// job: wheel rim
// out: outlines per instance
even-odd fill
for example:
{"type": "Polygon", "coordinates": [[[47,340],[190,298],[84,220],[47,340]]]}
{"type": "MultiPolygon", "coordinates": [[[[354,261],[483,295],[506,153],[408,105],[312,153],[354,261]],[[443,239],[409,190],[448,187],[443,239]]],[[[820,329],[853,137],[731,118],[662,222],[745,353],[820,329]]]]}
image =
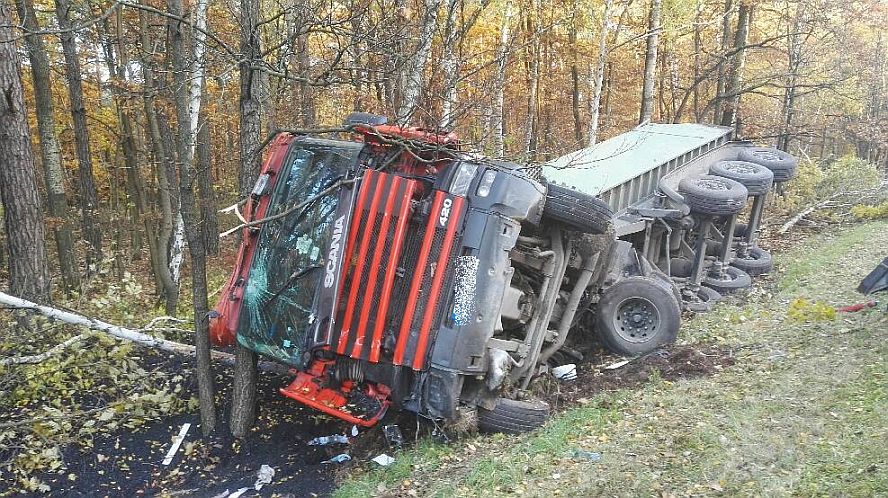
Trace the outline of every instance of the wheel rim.
{"type": "Polygon", "coordinates": [[[698,186],[707,190],[719,191],[723,191],[730,190],[729,184],[728,186],[726,182],[714,179],[702,179],[697,182],[698,186]]]}
{"type": "Polygon", "coordinates": [[[632,297],[624,300],[617,306],[613,321],[614,329],[623,340],[633,343],[642,343],[648,341],[659,331],[660,321],[660,314],[658,309],[650,300],[640,297],[632,297]]]}

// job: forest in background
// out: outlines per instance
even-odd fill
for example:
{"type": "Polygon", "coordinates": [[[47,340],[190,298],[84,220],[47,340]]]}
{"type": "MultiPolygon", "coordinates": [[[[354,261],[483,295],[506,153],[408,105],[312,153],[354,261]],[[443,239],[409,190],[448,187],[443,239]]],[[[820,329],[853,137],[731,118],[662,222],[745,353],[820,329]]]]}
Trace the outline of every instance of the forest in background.
{"type": "MultiPolygon", "coordinates": [[[[209,303],[230,270],[238,236],[218,237],[239,222],[233,213],[219,210],[243,200],[252,187],[271,135],[277,130],[336,131],[352,110],[387,115],[392,122],[440,131],[456,131],[468,149],[525,163],[543,162],[618,134],[644,122],[702,122],[734,127],[736,136],[783,149],[803,159],[799,177],[770,206],[798,222],[816,210],[831,210],[824,221],[888,216],[888,203],[859,206],[861,192],[883,185],[888,159],[887,39],[888,7],[884,1],[602,0],[365,0],[289,2],[277,0],[0,0],[0,177],[4,222],[0,238],[0,279],[16,295],[196,345],[200,400],[181,395],[184,369],[150,367],[133,359],[133,347],[49,321],[9,319],[0,340],[0,406],[15,407],[0,416],[0,460],[26,490],[44,489],[33,473],[62,466],[59,448],[74,441],[86,452],[99,431],[138,427],[149,419],[201,408],[201,429],[212,432],[216,419],[206,328],[209,303]]],[[[254,416],[247,410],[230,428],[242,435],[254,416]]],[[[256,399],[241,399],[238,406],[253,406],[256,399]]]]}

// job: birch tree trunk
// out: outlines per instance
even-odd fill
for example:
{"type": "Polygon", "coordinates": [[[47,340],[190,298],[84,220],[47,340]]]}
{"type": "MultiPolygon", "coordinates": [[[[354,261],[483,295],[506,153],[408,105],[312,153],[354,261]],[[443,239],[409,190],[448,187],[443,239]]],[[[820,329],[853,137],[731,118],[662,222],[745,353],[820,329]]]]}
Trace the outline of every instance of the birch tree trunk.
{"type": "Polygon", "coordinates": [[[73,121],[75,145],[78,160],[79,182],[79,195],[83,236],[88,245],[86,262],[88,274],[91,270],[91,266],[100,263],[102,258],[102,233],[98,219],[98,196],[93,171],[88,128],[86,120],[86,111],[83,100],[82,76],[75,38],[70,19],[71,0],[56,0],[56,16],[60,32],[59,36],[65,61],[65,71],[68,87],[71,110],[73,121]]]}
{"type": "Polygon", "coordinates": [[[418,104],[423,88],[425,71],[432,44],[434,34],[437,28],[438,13],[440,6],[440,0],[424,0],[425,10],[419,38],[404,85],[401,101],[396,113],[397,122],[402,125],[407,125],[411,120],[418,104]]]}
{"type": "Polygon", "coordinates": [[[607,42],[610,18],[610,13],[613,1],[611,0],[605,0],[602,15],[602,22],[601,31],[599,35],[598,57],[595,72],[590,75],[590,85],[593,89],[593,94],[590,103],[590,112],[589,137],[588,145],[591,146],[597,144],[600,115],[600,108],[604,77],[608,56],[608,46],[607,42]]]}
{"type": "Polygon", "coordinates": [[[442,63],[444,83],[444,92],[442,106],[442,117],[438,127],[447,131],[453,127],[455,119],[454,115],[456,104],[459,75],[459,62],[457,58],[457,43],[460,36],[456,24],[456,17],[459,6],[461,0],[447,0],[447,15],[445,25],[445,34],[444,38],[442,63]]]}
{"type": "Polygon", "coordinates": [[[651,0],[646,47],[641,106],[639,118],[639,124],[651,121],[653,110],[653,95],[655,83],[657,60],[657,54],[659,37],[662,0],[651,0]]]}
{"type": "MultiPolygon", "coordinates": [[[[73,227],[64,184],[65,176],[61,161],[60,149],[56,129],[51,85],[49,61],[42,37],[38,35],[29,35],[24,38],[29,57],[33,86],[40,148],[48,200],[49,215],[57,220],[53,229],[63,288],[68,295],[79,287],[80,276],[74,249],[73,227]]],[[[34,32],[40,29],[36,18],[33,0],[16,0],[16,6],[20,20],[27,31],[34,32]]]]}
{"type": "Polygon", "coordinates": [[[493,139],[494,145],[493,150],[495,157],[503,157],[505,154],[505,135],[504,92],[506,73],[510,51],[510,26],[512,15],[512,2],[507,0],[500,33],[500,41],[497,51],[497,64],[495,78],[493,121],[493,139]]]}
{"type": "Polygon", "coordinates": [[[7,238],[10,291],[37,301],[48,302],[50,297],[50,276],[44,240],[45,231],[30,140],[30,132],[27,119],[28,112],[24,105],[22,84],[19,71],[19,56],[16,51],[12,15],[9,2],[0,2],[0,96],[0,186],[0,199],[3,205],[4,226],[7,238]]]}
{"type": "Polygon", "coordinates": [[[539,16],[541,9],[541,0],[534,0],[532,3],[533,7],[526,20],[526,28],[530,37],[528,54],[529,60],[527,65],[528,69],[527,114],[525,128],[524,146],[525,160],[530,161],[535,160],[537,153],[537,123],[539,108],[539,97],[538,93],[540,72],[540,35],[539,16]]]}

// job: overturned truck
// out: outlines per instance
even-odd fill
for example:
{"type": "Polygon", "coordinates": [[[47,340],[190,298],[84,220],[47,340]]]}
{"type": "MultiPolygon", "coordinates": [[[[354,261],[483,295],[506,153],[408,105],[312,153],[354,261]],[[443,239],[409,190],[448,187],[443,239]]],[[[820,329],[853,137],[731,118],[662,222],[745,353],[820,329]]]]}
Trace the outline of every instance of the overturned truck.
{"type": "Polygon", "coordinates": [[[295,379],[280,393],[311,407],[354,424],[373,426],[391,406],[437,420],[476,419],[482,430],[520,432],[543,424],[549,413],[545,403],[521,398],[532,380],[554,364],[581,357],[578,345],[595,340],[622,355],[644,354],[676,339],[683,308],[702,311],[722,293],[748,284],[748,269],[767,271],[767,254],[754,244],[765,196],[776,176],[788,180],[796,162],[781,152],[730,140],[730,129],[696,125],[648,125],[541,167],[492,160],[463,151],[457,136],[387,125],[382,117],[355,113],[346,122],[347,138],[335,140],[285,134],[277,135],[245,209],[246,225],[234,272],[220,295],[210,332],[214,345],[240,345],[293,368],[295,379]],[[735,221],[750,195],[754,200],[745,229],[735,221]]]}

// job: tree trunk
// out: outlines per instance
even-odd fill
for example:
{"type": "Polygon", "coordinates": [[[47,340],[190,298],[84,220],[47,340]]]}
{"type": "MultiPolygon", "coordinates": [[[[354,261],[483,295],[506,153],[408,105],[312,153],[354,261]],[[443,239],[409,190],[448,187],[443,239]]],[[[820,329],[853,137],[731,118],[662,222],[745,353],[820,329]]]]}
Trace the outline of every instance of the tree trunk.
{"type": "Polygon", "coordinates": [[[433,38],[437,27],[437,19],[441,0],[424,0],[425,10],[419,39],[408,72],[402,94],[401,101],[396,113],[397,122],[402,125],[409,124],[418,104],[423,88],[425,70],[431,50],[433,38]]]}
{"type": "Polygon", "coordinates": [[[212,148],[210,127],[204,105],[201,110],[202,117],[197,136],[196,163],[200,203],[200,216],[207,254],[214,256],[219,255],[219,233],[216,204],[211,165],[211,152],[212,148]]]}
{"type": "Polygon", "coordinates": [[[494,156],[502,158],[505,154],[505,134],[504,93],[506,73],[510,51],[510,26],[512,14],[512,2],[507,0],[501,28],[500,37],[500,43],[497,49],[497,63],[494,88],[493,130],[494,156]]]}
{"type": "Polygon", "coordinates": [[[724,101],[724,108],[721,120],[723,126],[736,125],[735,137],[740,135],[739,107],[743,69],[745,62],[745,51],[753,5],[745,1],[740,2],[738,12],[738,22],[734,42],[734,52],[728,74],[726,97],[724,101]]]}
{"type": "Polygon", "coordinates": [[[100,263],[102,258],[102,233],[98,216],[98,196],[93,173],[88,129],[83,99],[82,76],[74,34],[70,20],[71,0],[56,0],[56,18],[61,32],[59,36],[65,61],[65,71],[68,87],[73,122],[75,143],[79,168],[79,194],[83,235],[84,239],[87,243],[87,272],[92,272],[91,266],[100,263]]]}
{"type": "Polygon", "coordinates": [[[643,77],[643,83],[641,105],[639,120],[639,124],[651,121],[653,108],[653,95],[655,83],[658,45],[660,26],[660,19],[662,0],[651,0],[646,47],[646,54],[643,77]]]}
{"type": "Polygon", "coordinates": [[[731,29],[731,16],[733,9],[733,0],[725,0],[724,5],[722,21],[722,29],[720,35],[721,54],[719,56],[717,84],[715,95],[716,102],[714,106],[713,117],[713,123],[719,123],[724,103],[726,87],[726,71],[728,63],[726,55],[730,47],[731,29]]]}
{"type": "Polygon", "coordinates": [[[783,120],[781,124],[781,130],[777,142],[777,148],[784,151],[788,151],[791,139],[795,110],[798,76],[801,63],[801,42],[799,33],[801,21],[804,14],[804,3],[800,2],[797,7],[795,16],[792,24],[789,28],[791,31],[787,41],[788,72],[781,112],[783,120]]]}
{"type": "Polygon", "coordinates": [[[253,68],[258,62],[261,54],[260,35],[257,24],[259,20],[259,0],[241,0],[241,46],[242,60],[239,65],[240,77],[240,160],[239,189],[242,199],[249,194],[256,179],[261,165],[261,157],[256,148],[261,141],[260,84],[259,72],[253,68]]]}
{"type": "Polygon", "coordinates": [[[600,108],[604,79],[604,75],[608,57],[608,48],[607,41],[610,12],[612,5],[612,0],[605,0],[602,16],[602,22],[601,31],[599,35],[598,57],[595,72],[590,74],[590,85],[593,89],[593,94],[590,103],[590,111],[589,138],[588,145],[591,146],[597,144],[600,115],[600,108]]]}
{"type": "Polygon", "coordinates": [[[526,28],[530,38],[527,65],[528,69],[527,114],[525,126],[524,151],[526,161],[535,161],[537,154],[537,124],[539,108],[539,100],[540,60],[541,52],[539,16],[541,9],[541,0],[534,0],[532,11],[528,13],[528,17],[526,21],[526,28]]]}
{"type": "MultiPolygon", "coordinates": [[[[37,123],[41,154],[48,199],[49,215],[54,218],[53,229],[63,288],[67,294],[79,288],[79,270],[74,250],[73,228],[65,188],[65,175],[61,162],[60,148],[57,136],[51,85],[49,60],[45,48],[42,37],[38,35],[25,36],[25,43],[29,56],[33,85],[37,123]]],[[[36,19],[33,0],[16,0],[16,6],[20,20],[27,31],[37,32],[40,28],[36,19]]]]}
{"type": "Polygon", "coordinates": [[[459,76],[459,62],[457,58],[457,44],[460,37],[456,24],[456,17],[460,4],[460,0],[447,0],[447,15],[445,25],[445,31],[442,62],[444,86],[440,128],[444,130],[449,130],[454,126],[457,91],[459,76]]]}
{"type": "MultiPolygon", "coordinates": [[[[694,34],[694,66],[693,109],[695,122],[700,122],[701,118],[699,105],[700,95],[700,85],[698,82],[700,78],[701,66],[702,36],[701,38],[702,22],[702,12],[703,8],[701,0],[697,0],[695,13],[694,34]]],[[[680,119],[681,115],[681,106],[676,113],[676,120],[680,119]]]]}
{"type": "MultiPolygon", "coordinates": [[[[258,97],[259,89],[258,73],[251,68],[261,53],[260,39],[257,24],[259,17],[259,0],[241,0],[241,49],[244,59],[240,66],[240,194],[245,198],[249,193],[260,168],[260,157],[256,149],[260,142],[260,106],[258,97]]],[[[231,433],[237,437],[244,436],[254,421],[256,393],[257,387],[256,354],[248,349],[237,346],[230,424],[231,433]]]]}
{"type": "MultiPolygon", "coordinates": [[[[195,327],[194,341],[196,350],[195,372],[197,376],[202,430],[205,436],[215,429],[216,417],[214,397],[214,381],[211,361],[208,325],[208,307],[206,269],[206,255],[203,237],[197,214],[194,191],[196,176],[192,165],[194,137],[191,128],[193,110],[192,93],[187,81],[192,72],[185,59],[183,24],[176,21],[170,21],[170,40],[173,65],[174,93],[178,127],[177,139],[180,209],[191,259],[192,296],[195,327]]],[[[182,0],[169,0],[168,5],[171,15],[183,16],[182,0]]]]}
{"type": "MultiPolygon", "coordinates": [[[[571,76],[571,93],[574,136],[575,143],[578,147],[583,141],[582,122],[580,108],[580,96],[579,75],[577,45],[577,28],[576,11],[571,20],[568,33],[568,43],[570,47],[571,59],[571,64],[570,68],[571,76]]],[[[575,12],[577,6],[575,1],[572,6],[575,12]]]]}
{"type": "MultiPolygon", "coordinates": [[[[304,128],[310,128],[314,126],[316,122],[316,112],[314,102],[314,91],[307,81],[303,80],[298,83],[299,87],[300,112],[301,116],[300,123],[304,128]]],[[[310,64],[309,36],[307,33],[298,37],[297,41],[299,54],[298,55],[298,74],[303,76],[309,74],[310,64]]]]}
{"type": "Polygon", "coordinates": [[[30,132],[27,119],[28,112],[23,101],[23,91],[19,71],[19,60],[14,41],[13,22],[9,3],[0,1],[0,96],[0,186],[0,199],[2,199],[5,230],[7,238],[10,287],[11,292],[39,302],[48,302],[50,298],[50,276],[44,240],[44,225],[30,140],[30,132]]]}

